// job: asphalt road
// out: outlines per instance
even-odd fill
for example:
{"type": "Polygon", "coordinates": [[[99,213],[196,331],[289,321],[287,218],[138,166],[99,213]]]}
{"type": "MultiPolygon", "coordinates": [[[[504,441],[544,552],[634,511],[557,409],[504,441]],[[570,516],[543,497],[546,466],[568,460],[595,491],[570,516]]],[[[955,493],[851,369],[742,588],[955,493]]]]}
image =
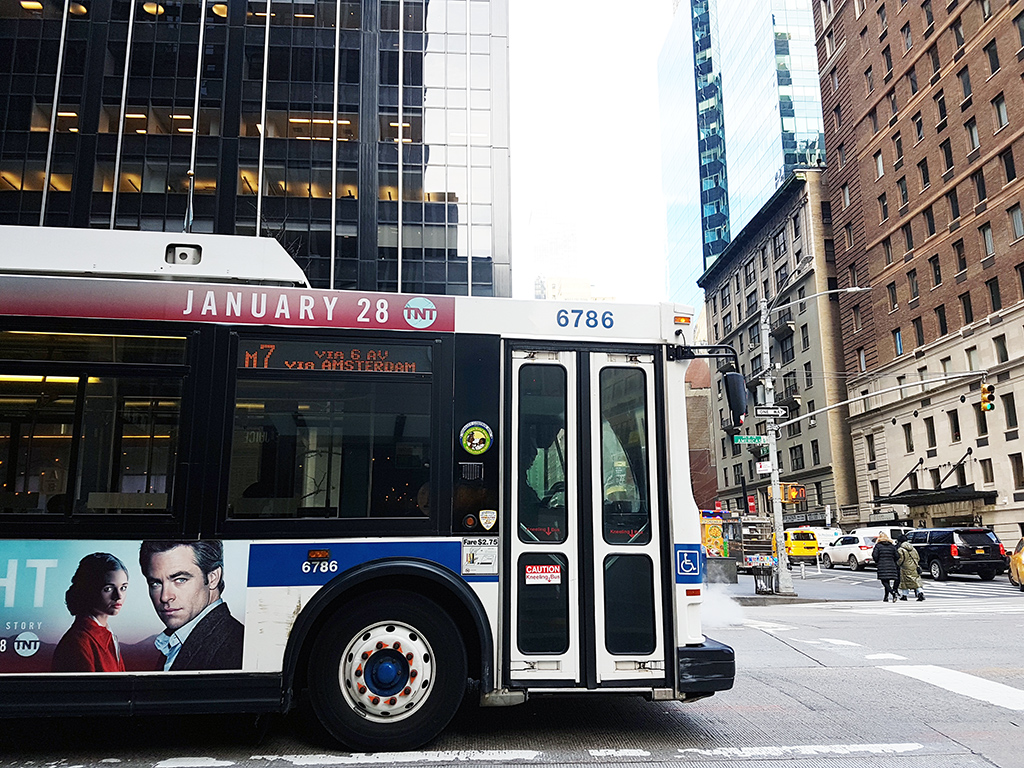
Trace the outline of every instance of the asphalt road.
{"type": "Polygon", "coordinates": [[[735,647],[739,667],[735,689],[695,703],[648,703],[633,697],[536,698],[519,707],[483,710],[467,702],[445,733],[421,751],[408,753],[354,755],[341,751],[297,717],[252,718],[215,716],[0,721],[0,768],[200,768],[377,765],[599,765],[608,764],[722,766],[824,766],[828,768],[973,768],[979,766],[1024,767],[1024,595],[1010,588],[1004,577],[986,584],[969,578],[948,582],[949,596],[929,590],[926,602],[884,603],[874,574],[835,571],[797,580],[797,593],[823,592],[826,596],[793,604],[741,606],[729,591],[753,591],[753,582],[710,586],[705,609],[706,633],[735,647]]]}

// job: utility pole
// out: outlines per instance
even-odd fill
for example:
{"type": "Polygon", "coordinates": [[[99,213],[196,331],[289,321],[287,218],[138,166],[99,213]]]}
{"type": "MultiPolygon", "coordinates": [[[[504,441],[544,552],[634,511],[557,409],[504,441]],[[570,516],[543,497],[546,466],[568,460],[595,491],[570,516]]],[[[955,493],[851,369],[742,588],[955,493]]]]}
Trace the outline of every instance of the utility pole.
{"type": "MultiPolygon", "coordinates": [[[[774,544],[778,567],[778,593],[785,595],[795,594],[792,578],[785,546],[780,480],[777,453],[777,433],[774,416],[768,416],[766,426],[770,467],[770,492],[772,503],[772,526],[774,533],[774,544]]],[[[772,408],[775,404],[774,377],[770,357],[770,327],[769,306],[766,298],[762,296],[760,300],[760,327],[762,364],[765,400],[765,405],[772,408]]]]}
{"type": "MultiPolygon", "coordinates": [[[[777,449],[778,428],[775,416],[768,416],[766,426],[771,473],[770,478],[770,491],[772,499],[772,525],[775,536],[775,549],[778,565],[779,594],[788,595],[795,594],[793,582],[785,546],[781,490],[777,449]]],[[[766,297],[762,296],[759,302],[762,369],[762,380],[764,384],[765,405],[773,408],[775,404],[774,373],[770,359],[770,313],[793,306],[824,295],[865,292],[870,291],[870,287],[851,287],[820,292],[778,306],[770,305],[766,297]]],[[[800,419],[786,420],[786,424],[793,423],[800,419]]]]}

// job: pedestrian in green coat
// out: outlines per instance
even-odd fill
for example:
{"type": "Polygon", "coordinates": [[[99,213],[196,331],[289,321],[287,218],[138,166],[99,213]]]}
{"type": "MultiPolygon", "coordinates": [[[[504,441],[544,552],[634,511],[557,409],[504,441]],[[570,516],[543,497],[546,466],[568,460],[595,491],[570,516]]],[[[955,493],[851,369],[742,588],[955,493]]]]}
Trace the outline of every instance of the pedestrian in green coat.
{"type": "Polygon", "coordinates": [[[902,593],[900,599],[906,601],[908,597],[909,590],[914,590],[918,601],[923,601],[925,597],[921,589],[921,583],[919,569],[919,555],[915,548],[910,543],[906,535],[900,535],[897,540],[897,558],[900,568],[900,588],[902,593]]]}

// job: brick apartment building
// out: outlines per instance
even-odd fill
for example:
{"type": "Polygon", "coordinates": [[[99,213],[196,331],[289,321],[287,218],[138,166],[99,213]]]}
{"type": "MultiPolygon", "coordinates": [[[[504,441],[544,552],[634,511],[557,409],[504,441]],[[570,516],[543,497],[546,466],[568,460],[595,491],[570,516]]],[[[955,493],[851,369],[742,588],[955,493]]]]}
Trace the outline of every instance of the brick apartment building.
{"type": "Polygon", "coordinates": [[[839,300],[848,397],[868,397],[850,407],[850,425],[857,468],[858,519],[843,519],[843,525],[899,519],[917,526],[969,523],[990,525],[1010,545],[1024,532],[1024,440],[1020,439],[1016,394],[1024,400],[1024,218],[1021,207],[1024,167],[1024,3],[1009,0],[820,0],[814,10],[839,287],[871,285],[871,293],[842,295],[839,300]],[[980,385],[995,385],[995,410],[981,409],[980,385]]]}

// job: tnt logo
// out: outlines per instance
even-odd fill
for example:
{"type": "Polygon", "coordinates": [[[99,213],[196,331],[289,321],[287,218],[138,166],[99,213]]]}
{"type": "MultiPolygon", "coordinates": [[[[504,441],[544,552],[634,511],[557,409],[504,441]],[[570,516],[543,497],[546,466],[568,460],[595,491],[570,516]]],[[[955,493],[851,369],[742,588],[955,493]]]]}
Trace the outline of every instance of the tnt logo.
{"type": "Polygon", "coordinates": [[[29,657],[34,655],[40,648],[40,641],[38,637],[35,633],[26,631],[19,634],[13,641],[13,647],[17,654],[23,657],[29,657]]]}
{"type": "Polygon", "coordinates": [[[416,297],[408,301],[404,308],[404,317],[407,323],[412,327],[418,329],[425,329],[430,327],[435,321],[437,317],[437,309],[433,302],[427,298],[423,297],[416,297]]]}

